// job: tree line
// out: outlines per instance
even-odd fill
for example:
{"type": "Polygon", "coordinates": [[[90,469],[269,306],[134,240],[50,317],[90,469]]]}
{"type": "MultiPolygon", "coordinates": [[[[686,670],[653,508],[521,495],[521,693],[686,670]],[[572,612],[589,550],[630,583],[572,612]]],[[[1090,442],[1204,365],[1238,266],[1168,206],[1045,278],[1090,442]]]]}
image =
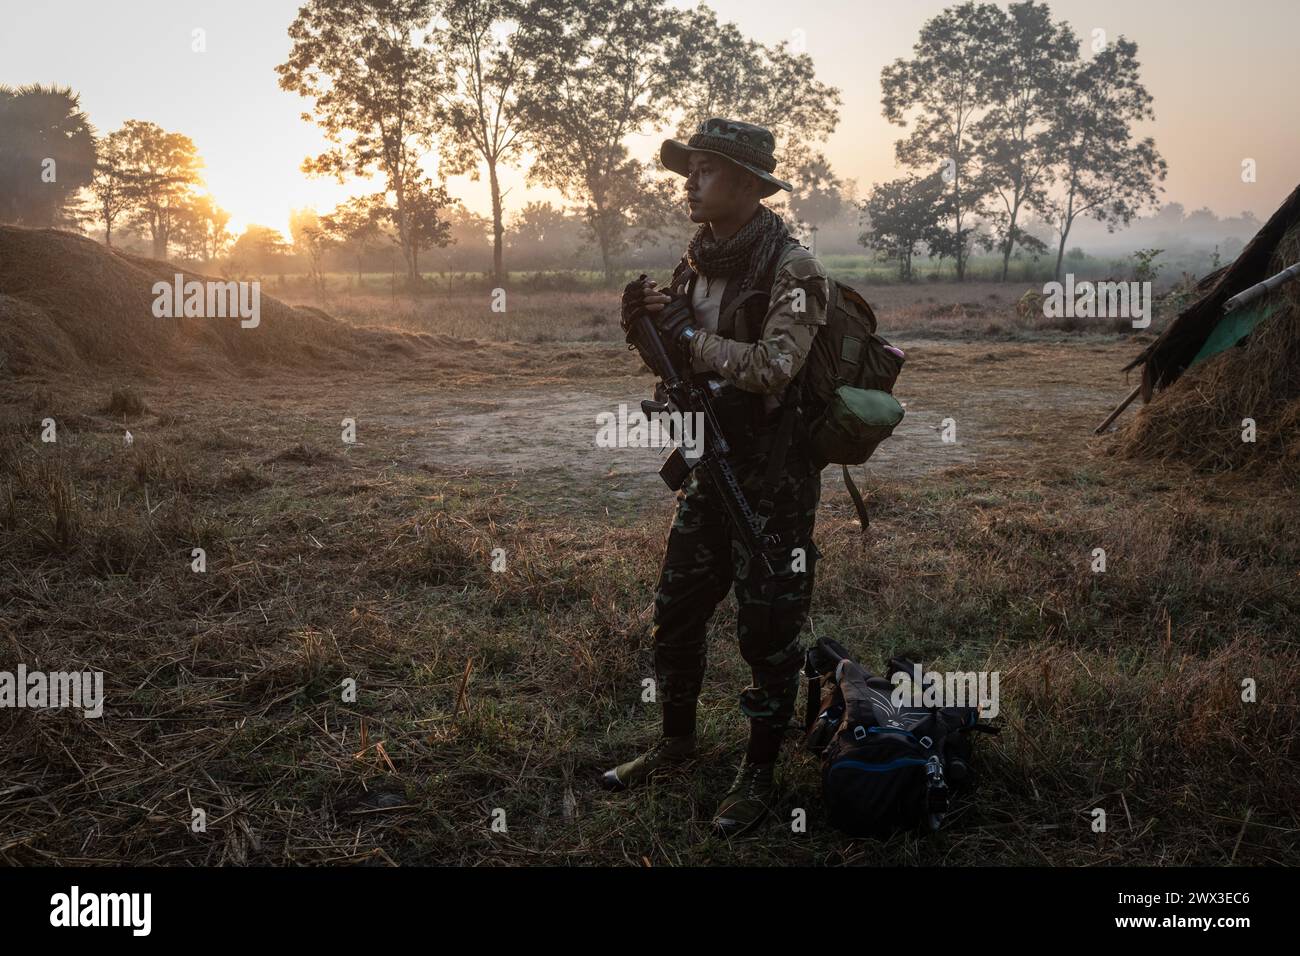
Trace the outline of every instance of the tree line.
{"type": "MultiPolygon", "coordinates": [[[[411,279],[417,274],[417,242],[409,183],[420,176],[426,157],[436,151],[442,175],[470,174],[489,183],[494,278],[504,280],[506,197],[500,183],[502,169],[528,162],[527,181],[556,189],[582,218],[611,283],[621,256],[637,243],[648,241],[680,214],[680,183],[629,154],[627,139],[668,129],[687,136],[706,115],[736,115],[769,126],[786,145],[785,161],[796,166],[828,163],[815,147],[838,125],[839,91],[817,80],[811,58],[785,42],[769,47],[750,39],[706,7],[686,12],[658,0],[307,0],[288,30],[292,45],[287,61],[277,67],[281,87],[309,99],[314,108],[303,116],[321,126],[332,147],[303,164],[309,175],[380,176],[395,198],[394,227],[411,279]]],[[[803,193],[791,205],[808,212],[821,212],[817,198],[803,193]]]]}
{"type": "Polygon", "coordinates": [[[79,95],[68,87],[33,84],[16,88],[0,87],[0,212],[0,220],[33,226],[77,228],[90,221],[103,227],[108,245],[124,226],[138,230],[150,237],[155,258],[165,258],[170,248],[178,248],[192,258],[208,260],[220,254],[233,240],[228,231],[229,216],[206,193],[200,192],[202,161],[191,138],[144,120],[129,120],[119,129],[99,138],[80,105],[79,95]]]}
{"type": "MultiPolygon", "coordinates": [[[[683,12],[663,0],[306,0],[289,28],[290,51],[276,69],[279,85],[310,102],[303,118],[320,126],[330,146],[300,166],[309,176],[358,177],[382,187],[323,214],[296,210],[290,220],[291,244],[273,230],[255,225],[236,240],[228,231],[229,217],[200,187],[202,162],[190,138],[138,119],[99,139],[68,88],[0,89],[0,129],[20,131],[0,142],[0,218],[39,225],[93,219],[111,242],[119,221],[149,234],[157,259],[173,247],[206,262],[228,251],[239,262],[297,250],[317,280],[327,252],[361,264],[368,251],[388,241],[400,250],[408,281],[419,281],[421,253],[446,246],[472,217],[445,189],[446,176],[468,174],[489,186],[493,279],[505,282],[508,220],[571,236],[554,217],[578,217],[610,283],[629,250],[685,236],[678,179],[632,157],[625,144],[635,136],[686,135],[707,115],[740,116],[774,129],[796,193],[776,207],[791,224],[815,231],[850,209],[852,184],[840,180],[820,148],[839,123],[840,92],[816,79],[812,59],[786,42],[762,45],[705,7],[683,12]],[[570,206],[566,214],[529,205],[511,215],[501,171],[526,164],[527,182],[556,189],[570,206]],[[34,177],[36,157],[56,157],[60,170],[56,189],[34,177]],[[425,171],[435,159],[441,183],[425,171]]],[[[910,277],[917,254],[954,259],[959,281],[975,246],[1001,254],[1003,279],[1016,250],[1045,254],[1046,244],[1023,227],[1029,214],[1056,230],[1058,275],[1071,227],[1084,215],[1117,229],[1153,200],[1166,166],[1150,138],[1138,138],[1134,126],[1153,117],[1132,41],[1093,37],[1093,56],[1084,60],[1074,29],[1033,0],[1000,7],[971,1],[946,9],[923,25],[912,55],[882,70],[883,116],[909,131],[895,146],[907,176],[875,186],[860,210],[869,227],[859,239],[910,277]]]]}
{"type": "Polygon", "coordinates": [[[1044,254],[1048,246],[1021,226],[1030,210],[1050,224],[1056,235],[1056,274],[1059,279],[1068,236],[1080,217],[1089,216],[1113,230],[1128,223],[1154,200],[1167,168],[1152,139],[1136,134],[1137,123],[1154,118],[1152,99],[1141,82],[1136,44],[1122,36],[1109,41],[1102,30],[1092,31],[1090,59],[1081,55],[1079,38],[1068,22],[1052,20],[1049,5],[1028,0],[1002,7],[972,1],[946,9],[923,25],[911,58],[896,60],[881,71],[884,118],[910,131],[896,143],[896,160],[911,171],[905,177],[875,186],[863,206],[873,228],[861,241],[899,264],[900,277],[910,278],[913,258],[923,247],[931,257],[954,259],[959,282],[975,245],[1001,254],[1004,281],[1015,249],[1044,254]]]}
{"type": "MultiPolygon", "coordinates": [[[[783,43],[766,47],[704,7],[682,12],[663,0],[306,0],[289,28],[290,52],[276,70],[280,86],[311,103],[303,118],[320,126],[331,147],[301,164],[306,175],[376,179],[383,189],[300,225],[298,245],[310,252],[330,242],[356,250],[388,233],[400,248],[409,280],[417,280],[421,251],[448,241],[446,209],[454,200],[424,172],[434,156],[441,178],[468,173],[490,185],[494,278],[504,281],[508,197],[499,180],[504,167],[526,164],[529,183],[555,187],[582,221],[610,282],[622,255],[674,227],[680,216],[680,182],[630,155],[625,140],[666,131],[685,136],[707,115],[739,115],[771,127],[785,144],[786,167],[809,168],[812,180],[839,186],[818,146],[838,123],[839,92],[817,80],[811,58],[783,43]]],[[[149,232],[159,257],[172,245],[195,252],[231,241],[221,230],[223,213],[196,200],[200,162],[186,137],[134,120],[103,139],[90,138],[81,165],[90,171],[60,178],[68,197],[86,188],[109,241],[119,217],[149,232]]],[[[827,196],[813,189],[790,200],[787,216],[828,214],[827,196]]],[[[75,218],[68,205],[8,213],[8,220],[44,223],[75,218]]],[[[276,234],[262,227],[245,244],[275,252],[276,234]]],[[[27,157],[22,176],[30,175],[32,155],[49,155],[48,144],[27,157]]],[[[34,188],[26,177],[19,190],[34,188]]]]}

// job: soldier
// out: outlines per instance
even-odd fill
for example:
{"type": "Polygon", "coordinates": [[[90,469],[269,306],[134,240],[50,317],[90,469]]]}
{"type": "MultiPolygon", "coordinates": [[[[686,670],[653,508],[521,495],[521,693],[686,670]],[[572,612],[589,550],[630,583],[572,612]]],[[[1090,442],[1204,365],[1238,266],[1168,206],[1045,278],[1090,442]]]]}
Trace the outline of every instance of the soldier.
{"type": "Polygon", "coordinates": [[[649,751],[604,773],[601,783],[616,791],[639,784],[663,767],[686,764],[694,757],[696,709],[706,663],[706,626],[716,606],[735,582],[740,652],[751,668],[752,684],[739,697],[750,727],[748,747],[732,788],[721,801],[713,825],[728,837],[751,831],[769,815],[776,793],[773,771],[795,705],[802,654],[799,636],[810,606],[818,553],[811,539],[820,492],[820,472],[806,444],[807,427],[798,427],[797,377],[819,327],[825,324],[828,283],[822,264],[788,233],[783,221],[760,201],[791,185],[775,177],[775,141],[769,129],[715,117],[704,122],[687,143],[664,141],[660,156],[665,167],[683,176],[691,220],[700,225],[670,283],[669,293],[689,295],[690,311],[666,321],[663,307],[671,299],[651,281],[630,284],[623,297],[623,325],[641,308],[653,317],[666,344],[691,363],[693,372],[726,383],[716,404],[732,453],[732,465],[749,501],[769,517],[764,531],[777,539],[769,555],[776,576],[765,582],[736,539],[711,482],[697,469],[679,493],[654,602],[654,658],[663,719],[662,735],[649,751]]]}

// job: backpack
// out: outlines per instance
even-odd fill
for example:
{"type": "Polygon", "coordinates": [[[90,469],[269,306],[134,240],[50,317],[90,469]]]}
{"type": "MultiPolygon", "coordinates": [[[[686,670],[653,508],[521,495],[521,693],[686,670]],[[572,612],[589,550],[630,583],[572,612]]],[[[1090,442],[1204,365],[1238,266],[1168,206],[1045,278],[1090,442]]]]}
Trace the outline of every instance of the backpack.
{"type": "Polygon", "coordinates": [[[973,790],[977,779],[972,764],[972,731],[997,733],[997,729],[980,722],[978,707],[927,708],[909,703],[897,707],[894,674],[899,671],[911,676],[917,668],[906,658],[890,659],[885,677],[873,675],[849,658],[843,647],[831,640],[822,639],[807,652],[804,671],[807,682],[806,747],[821,758],[824,806],[830,823],[849,836],[886,838],[899,831],[937,830],[955,795],[973,790]]]}
{"type": "Polygon", "coordinates": [[[864,531],[870,523],[864,500],[849,474],[848,465],[865,463],[883,440],[891,435],[905,414],[891,392],[902,368],[906,355],[876,333],[877,319],[864,297],[855,289],[830,278],[826,325],[819,330],[800,375],[803,381],[803,406],[811,417],[811,446],[816,462],[841,464],[842,476],[864,531]]]}

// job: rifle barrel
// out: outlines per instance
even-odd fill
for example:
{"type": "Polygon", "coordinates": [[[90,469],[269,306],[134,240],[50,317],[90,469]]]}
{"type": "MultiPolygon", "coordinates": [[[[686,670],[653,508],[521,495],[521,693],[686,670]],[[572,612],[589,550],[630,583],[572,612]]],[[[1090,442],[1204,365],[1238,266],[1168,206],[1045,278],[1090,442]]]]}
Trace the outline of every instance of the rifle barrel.
{"type": "Polygon", "coordinates": [[[763,534],[764,519],[753,511],[728,460],[730,448],[715,414],[707,391],[684,378],[664,346],[658,331],[649,315],[642,313],[633,320],[633,343],[645,362],[660,379],[678,411],[684,413],[701,413],[704,417],[706,435],[700,436],[706,450],[698,463],[704,467],[743,546],[766,580],[773,576],[774,571],[764,546],[773,539],[763,534]]]}

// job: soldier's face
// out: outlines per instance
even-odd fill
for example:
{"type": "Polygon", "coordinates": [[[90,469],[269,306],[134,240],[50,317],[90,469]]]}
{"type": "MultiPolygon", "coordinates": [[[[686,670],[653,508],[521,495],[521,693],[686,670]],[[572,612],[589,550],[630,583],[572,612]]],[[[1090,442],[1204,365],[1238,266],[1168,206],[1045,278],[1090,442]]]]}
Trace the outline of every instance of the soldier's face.
{"type": "Polygon", "coordinates": [[[697,153],[690,156],[685,187],[691,221],[698,223],[717,221],[729,221],[749,210],[757,200],[757,178],[731,162],[708,153],[697,153]]]}

